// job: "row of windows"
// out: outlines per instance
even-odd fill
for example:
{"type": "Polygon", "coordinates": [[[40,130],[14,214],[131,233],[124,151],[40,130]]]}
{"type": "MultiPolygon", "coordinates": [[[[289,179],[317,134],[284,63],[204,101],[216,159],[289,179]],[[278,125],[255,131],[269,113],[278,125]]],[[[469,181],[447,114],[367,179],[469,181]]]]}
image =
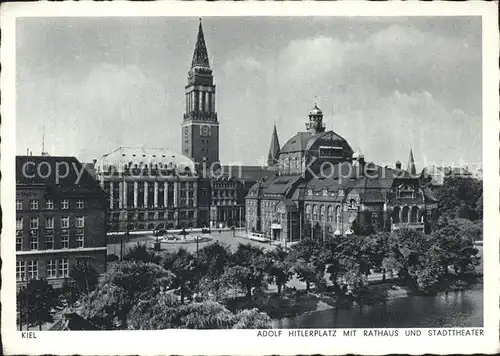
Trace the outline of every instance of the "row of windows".
{"type": "MultiPolygon", "coordinates": [[[[51,250],[55,248],[54,241],[54,230],[46,230],[45,239],[45,243],[44,250],[51,250]]],[[[69,230],[62,230],[60,234],[61,249],[69,249],[70,235],[69,230]]],[[[39,250],[39,236],[37,231],[35,229],[29,237],[30,241],[29,248],[31,250],[39,250]]],[[[77,229],[75,234],[76,240],[76,248],[83,248],[84,246],[85,234],[83,229],[77,229]]],[[[22,248],[22,235],[16,235],[16,250],[21,252],[22,248]]]]}
{"type": "Polygon", "coordinates": [[[339,219],[341,210],[340,206],[335,206],[335,215],[334,212],[334,207],[330,205],[327,207],[323,205],[320,206],[316,205],[310,206],[312,205],[306,205],[306,220],[320,221],[324,221],[326,216],[326,220],[330,222],[334,221],[339,219]]]}
{"type": "MultiPolygon", "coordinates": [[[[39,200],[34,199],[30,199],[32,200],[29,200],[29,209],[32,210],[39,210],[39,200]]],[[[46,199],[45,202],[45,209],[49,210],[53,210],[55,206],[54,201],[55,200],[50,199],[46,199]]],[[[69,199],[63,199],[60,203],[60,208],[64,210],[68,210],[70,206],[69,199]]],[[[80,199],[76,201],[76,209],[84,209],[84,200],[80,199]]],[[[17,201],[16,199],[16,210],[23,210],[23,200],[18,199],[17,201]]]]}
{"type": "MultiPolygon", "coordinates": [[[[54,225],[55,219],[52,215],[44,218],[45,220],[45,229],[54,229],[55,223],[54,225]]],[[[69,228],[70,224],[71,218],[67,216],[63,216],[65,217],[60,217],[60,228],[65,229],[69,228]]],[[[35,230],[39,229],[39,225],[40,219],[39,217],[30,217],[30,230],[35,230]]],[[[83,228],[85,224],[85,217],[81,216],[74,217],[75,227],[78,228],[83,228]]],[[[16,217],[16,231],[23,231],[23,223],[24,217],[16,217]]]]}
{"type": "Polygon", "coordinates": [[[215,197],[236,197],[236,191],[220,190],[212,190],[212,196],[215,197]]]}
{"type": "MultiPolygon", "coordinates": [[[[25,261],[16,261],[16,281],[25,281],[33,279],[38,279],[38,267],[39,260],[29,260],[25,261]]],[[[55,278],[63,278],[68,277],[69,273],[69,266],[67,257],[60,259],[53,259],[45,261],[46,265],[46,279],[55,278]]]]}

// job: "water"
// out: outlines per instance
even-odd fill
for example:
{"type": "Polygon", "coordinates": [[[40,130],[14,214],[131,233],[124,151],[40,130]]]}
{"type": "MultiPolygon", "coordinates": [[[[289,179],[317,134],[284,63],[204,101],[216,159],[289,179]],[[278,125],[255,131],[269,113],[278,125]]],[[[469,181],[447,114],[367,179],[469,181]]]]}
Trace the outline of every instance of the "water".
{"type": "Polygon", "coordinates": [[[372,306],[354,307],[350,309],[325,310],[299,315],[295,317],[279,319],[275,323],[275,327],[280,328],[405,328],[442,327],[483,327],[483,285],[477,285],[474,289],[461,292],[451,292],[431,297],[427,296],[412,296],[392,300],[372,306]]]}

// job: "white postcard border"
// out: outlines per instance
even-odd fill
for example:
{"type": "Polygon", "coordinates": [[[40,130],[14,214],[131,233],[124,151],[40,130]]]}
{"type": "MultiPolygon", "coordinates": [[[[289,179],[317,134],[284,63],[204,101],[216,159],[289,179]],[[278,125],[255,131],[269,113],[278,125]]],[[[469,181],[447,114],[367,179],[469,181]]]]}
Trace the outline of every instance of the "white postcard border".
{"type": "Polygon", "coordinates": [[[497,8],[495,3],[475,2],[460,3],[448,2],[379,2],[328,2],[247,2],[241,3],[162,2],[146,3],[134,2],[12,3],[1,6],[2,41],[1,52],[2,73],[1,78],[2,100],[1,191],[3,223],[1,254],[3,264],[1,297],[2,305],[2,336],[5,353],[40,354],[44,353],[59,354],[217,354],[340,354],[349,353],[372,354],[403,353],[415,354],[430,353],[493,353],[498,351],[499,289],[499,158],[498,40],[497,8]],[[426,329],[421,329],[423,337],[404,337],[404,329],[399,329],[400,337],[342,337],[342,329],[337,329],[337,337],[287,337],[288,330],[282,329],[282,337],[258,337],[256,330],[198,330],[49,332],[36,332],[36,339],[22,339],[15,326],[15,255],[14,236],[15,166],[15,18],[20,17],[66,16],[312,16],[432,16],[481,16],[483,23],[483,153],[484,189],[484,337],[428,337],[426,329]]]}

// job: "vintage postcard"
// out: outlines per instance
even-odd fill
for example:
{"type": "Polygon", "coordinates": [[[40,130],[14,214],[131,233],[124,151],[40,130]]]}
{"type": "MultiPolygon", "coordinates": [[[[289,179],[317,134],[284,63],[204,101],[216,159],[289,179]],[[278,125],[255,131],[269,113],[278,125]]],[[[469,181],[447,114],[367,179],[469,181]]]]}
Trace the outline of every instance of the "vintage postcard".
{"type": "Polygon", "coordinates": [[[495,3],[245,2],[241,3],[127,2],[80,2],[72,3],[12,3],[1,7],[1,76],[2,340],[5,354],[160,355],[192,355],[497,353],[499,349],[499,178],[498,21],[495,3]]]}

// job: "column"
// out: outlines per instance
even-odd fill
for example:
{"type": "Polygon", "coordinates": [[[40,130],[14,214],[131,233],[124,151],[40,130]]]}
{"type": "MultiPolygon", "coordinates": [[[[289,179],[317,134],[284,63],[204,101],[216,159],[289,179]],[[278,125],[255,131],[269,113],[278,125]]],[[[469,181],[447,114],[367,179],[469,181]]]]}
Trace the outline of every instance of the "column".
{"type": "Polygon", "coordinates": [[[411,215],[412,211],[411,207],[409,207],[408,212],[408,223],[411,223],[411,215]]]}
{"type": "Polygon", "coordinates": [[[123,208],[128,208],[127,199],[127,183],[125,180],[123,183],[123,208]]]}
{"type": "Polygon", "coordinates": [[[196,207],[197,207],[197,202],[198,188],[198,184],[197,182],[193,182],[193,206],[196,207]]]}
{"type": "Polygon", "coordinates": [[[136,180],[134,183],[134,208],[137,208],[138,206],[138,183],[136,180]]]}
{"type": "Polygon", "coordinates": [[[146,181],[144,181],[144,207],[147,208],[148,206],[148,182],[146,181]]]}
{"type": "Polygon", "coordinates": [[[403,209],[404,208],[400,207],[399,216],[399,223],[403,223],[403,209]]]}
{"type": "Polygon", "coordinates": [[[123,182],[119,182],[119,208],[122,209],[123,207],[123,182]]]}
{"type": "Polygon", "coordinates": [[[168,183],[166,182],[162,183],[164,184],[164,208],[167,208],[168,196],[168,183]]]}
{"type": "Polygon", "coordinates": [[[178,185],[179,185],[177,181],[175,182],[174,183],[174,187],[173,192],[174,198],[173,196],[174,203],[174,207],[177,207],[178,206],[177,197],[178,189],[178,185]]]}
{"type": "Polygon", "coordinates": [[[110,208],[112,211],[113,207],[114,197],[113,198],[114,188],[114,183],[112,182],[110,182],[110,192],[109,190],[110,198],[110,208]]]}
{"type": "Polygon", "coordinates": [[[156,180],[154,183],[154,207],[157,208],[158,206],[158,183],[156,180]]]}

